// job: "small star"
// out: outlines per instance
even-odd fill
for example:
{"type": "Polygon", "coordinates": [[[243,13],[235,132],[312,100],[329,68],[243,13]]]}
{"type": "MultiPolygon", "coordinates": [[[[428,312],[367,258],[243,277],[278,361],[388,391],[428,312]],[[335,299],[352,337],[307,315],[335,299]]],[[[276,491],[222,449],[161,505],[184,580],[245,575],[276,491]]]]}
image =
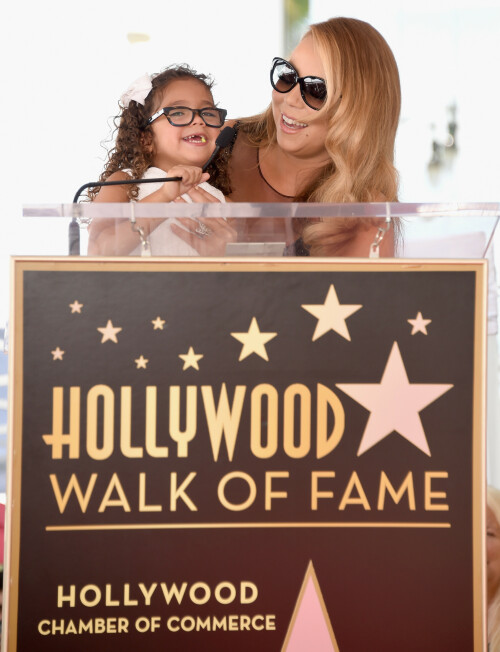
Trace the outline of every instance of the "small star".
{"type": "Polygon", "coordinates": [[[156,319],[151,322],[153,324],[154,328],[154,330],[158,330],[156,329],[163,330],[164,328],[165,320],[162,319],[158,316],[156,319]]]}
{"type": "Polygon", "coordinates": [[[346,324],[346,319],[363,306],[356,304],[340,304],[333,284],[331,284],[324,304],[304,305],[300,306],[313,315],[318,318],[316,328],[312,338],[313,342],[331,330],[336,332],[349,341],[351,340],[346,324]]]}
{"type": "Polygon", "coordinates": [[[63,360],[63,356],[65,353],[65,351],[61,350],[58,346],[55,350],[51,351],[51,353],[53,357],[53,361],[58,360],[63,360]]]}
{"type": "Polygon", "coordinates": [[[81,310],[83,306],[83,304],[78,302],[76,299],[72,304],[68,304],[71,309],[71,313],[80,313],[81,315],[81,310]]]}
{"type": "Polygon", "coordinates": [[[421,312],[418,312],[416,318],[407,320],[412,326],[412,330],[411,335],[415,335],[416,333],[420,332],[426,335],[428,334],[426,327],[432,320],[428,319],[424,319],[421,312]]]}
{"type": "Polygon", "coordinates": [[[106,327],[100,327],[96,329],[103,334],[102,338],[101,343],[103,343],[109,340],[118,343],[117,334],[123,329],[120,327],[113,327],[112,321],[108,320],[106,327]]]}
{"type": "Polygon", "coordinates": [[[335,385],[370,412],[357,455],[359,456],[386,437],[395,431],[427,455],[431,456],[427,440],[419,414],[426,407],[452,388],[453,384],[410,383],[397,342],[394,343],[381,378],[380,383],[348,384],[335,385]]]}
{"type": "Polygon", "coordinates": [[[136,368],[139,369],[146,369],[148,364],[149,360],[144,358],[142,354],[141,354],[140,358],[136,359],[135,358],[136,368]]]}
{"type": "Polygon", "coordinates": [[[267,361],[269,360],[265,346],[266,343],[278,335],[276,332],[260,332],[256,318],[253,316],[248,332],[234,332],[230,335],[243,344],[239,359],[240,361],[251,355],[253,353],[255,353],[267,361]]]}
{"type": "Polygon", "coordinates": [[[193,347],[189,347],[188,354],[179,354],[179,356],[184,362],[183,371],[190,367],[192,367],[197,370],[199,370],[198,360],[202,359],[205,356],[202,354],[195,354],[193,347]]]}

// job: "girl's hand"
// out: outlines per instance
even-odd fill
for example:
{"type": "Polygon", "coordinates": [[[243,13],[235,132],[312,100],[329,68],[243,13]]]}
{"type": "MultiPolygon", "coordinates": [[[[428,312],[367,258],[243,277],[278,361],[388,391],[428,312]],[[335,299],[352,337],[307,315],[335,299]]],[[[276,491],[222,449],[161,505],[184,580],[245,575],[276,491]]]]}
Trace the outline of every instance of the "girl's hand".
{"type": "Polygon", "coordinates": [[[225,255],[226,247],[229,242],[235,242],[237,239],[237,232],[230,222],[235,220],[228,221],[223,218],[201,218],[197,220],[189,218],[177,218],[177,220],[184,228],[179,226],[174,223],[170,225],[173,233],[187,243],[193,248],[202,256],[221,256],[225,255]]]}
{"type": "Polygon", "coordinates": [[[168,170],[166,174],[167,177],[181,177],[182,180],[177,182],[165,182],[161,188],[156,192],[160,194],[156,201],[169,202],[174,200],[189,191],[193,191],[197,185],[209,179],[209,174],[203,172],[200,167],[180,165],[176,165],[168,170]]]}

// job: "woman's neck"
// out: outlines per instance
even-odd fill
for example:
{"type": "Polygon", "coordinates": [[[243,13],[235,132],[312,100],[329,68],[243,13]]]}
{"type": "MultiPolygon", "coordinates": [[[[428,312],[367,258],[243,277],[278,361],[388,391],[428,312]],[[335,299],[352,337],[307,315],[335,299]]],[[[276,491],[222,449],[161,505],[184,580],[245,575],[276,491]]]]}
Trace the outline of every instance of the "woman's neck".
{"type": "Polygon", "coordinates": [[[331,160],[326,153],[320,156],[309,159],[300,158],[282,150],[276,143],[266,148],[259,149],[259,162],[261,173],[269,185],[280,194],[293,197],[300,193],[331,160]]]}

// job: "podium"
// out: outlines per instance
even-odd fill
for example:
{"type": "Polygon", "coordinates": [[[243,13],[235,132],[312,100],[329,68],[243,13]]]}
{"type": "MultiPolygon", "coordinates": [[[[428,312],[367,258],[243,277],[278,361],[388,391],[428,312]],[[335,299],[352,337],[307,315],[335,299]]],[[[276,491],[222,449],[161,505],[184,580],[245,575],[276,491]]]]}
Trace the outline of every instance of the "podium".
{"type": "Polygon", "coordinates": [[[489,254],[500,211],[498,206],[251,204],[203,205],[86,204],[25,209],[26,216],[57,220],[83,255],[17,258],[13,262],[14,308],[11,317],[11,445],[9,456],[7,606],[3,636],[4,650],[213,650],[328,651],[485,650],[485,528],[484,521],[487,304],[489,254]],[[296,238],[295,219],[339,220],[373,220],[375,237],[362,258],[281,255],[296,238]],[[142,219],[165,221],[184,217],[215,232],[219,219],[235,219],[238,236],[223,256],[165,256],[139,227],[142,219]],[[117,234],[129,229],[138,239],[130,255],[88,257],[87,223],[107,219],[117,234]],[[402,226],[394,258],[375,257],[395,217],[402,226]]]}

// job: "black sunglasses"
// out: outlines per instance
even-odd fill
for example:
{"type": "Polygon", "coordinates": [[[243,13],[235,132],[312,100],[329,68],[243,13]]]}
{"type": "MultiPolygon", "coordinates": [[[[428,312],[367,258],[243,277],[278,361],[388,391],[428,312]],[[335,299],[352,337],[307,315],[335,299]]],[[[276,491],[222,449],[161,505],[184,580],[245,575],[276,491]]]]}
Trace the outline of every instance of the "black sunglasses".
{"type": "Polygon", "coordinates": [[[211,107],[207,107],[199,109],[192,109],[188,107],[180,106],[174,107],[164,107],[151,116],[147,122],[146,126],[150,124],[160,116],[164,114],[171,125],[179,127],[186,126],[192,123],[196,115],[200,116],[206,126],[210,127],[219,128],[223,126],[227,113],[226,109],[211,107]]]}
{"type": "Polygon", "coordinates": [[[281,93],[289,93],[299,83],[301,96],[307,106],[315,110],[321,109],[327,97],[326,81],[320,77],[311,76],[299,77],[298,73],[292,64],[284,59],[278,57],[274,58],[270,74],[270,78],[273,89],[281,93]]]}

